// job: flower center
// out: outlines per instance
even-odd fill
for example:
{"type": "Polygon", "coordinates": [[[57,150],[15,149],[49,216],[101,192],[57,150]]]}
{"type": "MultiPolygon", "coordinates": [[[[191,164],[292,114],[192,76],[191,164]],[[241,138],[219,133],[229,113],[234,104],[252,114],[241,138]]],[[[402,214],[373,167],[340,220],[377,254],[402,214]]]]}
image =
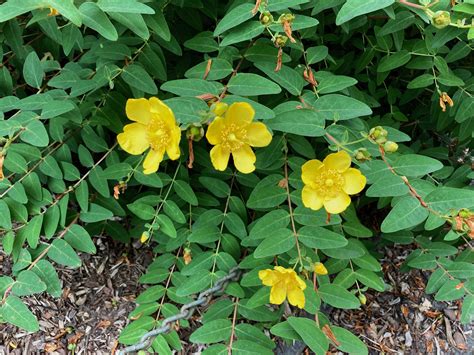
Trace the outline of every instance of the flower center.
{"type": "Polygon", "coordinates": [[[158,119],[153,119],[149,124],[147,128],[147,135],[150,145],[153,150],[160,150],[164,148],[168,145],[170,139],[170,135],[168,130],[165,124],[162,120],[158,119]]]}
{"type": "Polygon", "coordinates": [[[247,130],[234,124],[230,124],[222,130],[222,145],[226,148],[232,151],[236,150],[242,147],[247,134],[247,130]]]}
{"type": "Polygon", "coordinates": [[[342,175],[338,171],[329,169],[325,169],[323,168],[315,182],[315,188],[320,196],[330,198],[335,196],[340,191],[341,191],[344,184],[344,179],[342,175]]]}

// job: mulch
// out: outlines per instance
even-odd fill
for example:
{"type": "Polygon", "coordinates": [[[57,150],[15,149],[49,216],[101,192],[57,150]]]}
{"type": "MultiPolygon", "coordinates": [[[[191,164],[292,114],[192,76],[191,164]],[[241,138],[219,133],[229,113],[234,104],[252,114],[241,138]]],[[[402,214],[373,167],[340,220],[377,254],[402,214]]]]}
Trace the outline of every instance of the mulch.
{"type": "MultiPolygon", "coordinates": [[[[100,237],[96,241],[98,251],[96,255],[83,255],[83,266],[78,269],[60,269],[59,274],[63,284],[63,296],[56,299],[42,295],[38,297],[29,297],[26,302],[39,319],[41,330],[34,334],[29,334],[10,325],[0,324],[0,354],[22,354],[43,353],[60,354],[73,353],[67,348],[75,347],[74,354],[111,354],[118,346],[117,340],[121,331],[128,323],[128,315],[134,308],[134,299],[144,289],[137,281],[152,259],[151,248],[143,247],[139,249],[118,244],[107,238],[100,237]]],[[[384,256],[382,263],[386,282],[391,286],[391,290],[381,293],[369,290],[366,294],[367,302],[360,310],[343,310],[328,308],[327,313],[333,324],[343,327],[358,335],[368,346],[371,354],[391,353],[406,354],[472,354],[474,350],[473,325],[463,326],[459,323],[460,302],[436,302],[431,295],[425,295],[424,290],[429,274],[415,270],[405,273],[399,271],[401,265],[411,250],[406,246],[381,249],[384,256]]],[[[285,345],[279,344],[277,354],[309,354],[302,344],[285,345]]],[[[9,274],[8,260],[0,251],[0,274],[9,274]]],[[[182,354],[189,354],[193,351],[185,345],[182,354]]]]}

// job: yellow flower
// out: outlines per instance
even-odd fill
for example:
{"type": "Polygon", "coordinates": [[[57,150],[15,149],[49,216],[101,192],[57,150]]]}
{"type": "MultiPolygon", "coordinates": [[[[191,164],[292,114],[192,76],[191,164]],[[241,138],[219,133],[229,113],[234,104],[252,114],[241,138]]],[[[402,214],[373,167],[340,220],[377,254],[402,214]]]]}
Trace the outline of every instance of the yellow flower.
{"type": "Polygon", "coordinates": [[[315,273],[319,275],[326,275],[328,274],[328,270],[326,268],[323,263],[319,262],[317,262],[316,264],[315,262],[314,269],[315,273]]]}
{"type": "Polygon", "coordinates": [[[153,97],[148,100],[144,98],[138,99],[128,99],[126,105],[126,111],[127,117],[136,123],[129,124],[124,127],[124,132],[119,134],[117,137],[118,142],[123,150],[133,155],[139,155],[151,148],[145,159],[143,165],[145,174],[155,173],[164,157],[165,151],[171,160],[179,159],[180,153],[179,143],[181,138],[181,133],[180,129],[177,125],[174,115],[170,108],[157,98],[153,97]]]}
{"type": "Polygon", "coordinates": [[[318,160],[311,160],[305,163],[302,167],[302,180],[305,185],[302,191],[302,198],[304,206],[314,210],[318,210],[324,206],[327,212],[333,214],[337,214],[343,212],[351,203],[350,195],[356,194],[363,190],[366,184],[366,177],[358,170],[354,168],[350,168],[351,162],[351,158],[348,153],[344,151],[330,154],[322,162],[318,160]]]}
{"type": "Polygon", "coordinates": [[[264,147],[270,144],[272,137],[266,126],[260,122],[252,122],[255,112],[250,104],[243,102],[230,104],[223,117],[217,116],[209,126],[206,135],[206,137],[210,144],[214,145],[210,153],[212,163],[215,168],[220,171],[224,171],[227,167],[230,155],[232,154],[235,166],[239,172],[246,173],[252,173],[255,169],[256,156],[250,147],[264,147]]]}
{"type": "Polygon", "coordinates": [[[259,271],[258,275],[264,286],[271,286],[270,299],[270,303],[279,305],[283,303],[287,297],[290,304],[302,309],[305,304],[305,298],[303,290],[305,290],[306,286],[305,282],[299,277],[293,269],[289,268],[288,269],[280,266],[275,266],[274,270],[268,269],[259,271]]]}

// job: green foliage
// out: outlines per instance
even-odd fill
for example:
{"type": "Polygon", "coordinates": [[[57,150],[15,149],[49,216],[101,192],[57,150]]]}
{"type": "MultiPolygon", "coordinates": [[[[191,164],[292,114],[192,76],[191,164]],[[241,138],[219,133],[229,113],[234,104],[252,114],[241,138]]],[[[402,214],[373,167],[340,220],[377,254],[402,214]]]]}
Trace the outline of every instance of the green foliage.
{"type": "MultiPolygon", "coordinates": [[[[468,324],[474,316],[472,239],[474,198],[471,148],[474,128],[474,80],[469,57],[474,36],[472,0],[458,1],[452,9],[448,0],[423,8],[418,3],[392,0],[263,0],[257,8],[251,0],[96,0],[8,0],[0,6],[0,240],[3,253],[13,261],[12,274],[0,276],[0,319],[32,332],[40,329],[37,320],[20,298],[45,293],[59,298],[61,289],[56,267],[81,267],[81,253],[96,253],[93,237],[101,233],[124,243],[139,239],[154,246],[155,258],[139,281],[148,288],[136,298],[137,305],[119,339],[122,345],[135,344],[145,332],[160,326],[162,318],[176,314],[180,306],[238,265],[245,273],[240,281],[231,283],[202,314],[202,327],[185,331],[191,342],[209,346],[204,353],[273,353],[276,337],[284,341],[302,340],[317,355],[334,348],[348,353],[367,354],[367,347],[350,331],[331,325],[320,309],[322,303],[349,310],[364,307],[367,289],[383,292],[388,286],[374,252],[379,246],[401,243],[413,248],[401,271],[411,268],[431,271],[425,291],[439,301],[463,300],[461,320],[468,324]],[[273,134],[271,145],[256,149],[256,171],[244,175],[229,166],[223,173],[213,169],[206,138],[185,139],[192,129],[205,128],[214,117],[211,108],[217,102],[248,102],[273,134]],[[157,96],[170,107],[183,131],[180,159],[163,161],[157,173],[145,175],[142,168],[144,156],[126,154],[117,143],[117,136],[129,122],[125,113],[126,99],[157,96]],[[331,152],[347,150],[355,167],[367,177],[368,189],[352,196],[352,204],[339,216],[306,208],[302,198],[302,165],[312,159],[322,160],[331,152]],[[319,318],[318,323],[306,317],[287,316],[284,305],[269,305],[271,290],[260,282],[259,272],[277,265],[294,269],[306,285],[304,311],[319,318]],[[442,26],[432,21],[436,11],[449,11],[450,23],[442,26]],[[324,263],[329,273],[314,275],[314,264],[324,263]]],[[[164,354],[181,349],[180,335],[174,331],[154,339],[150,350],[164,354]]],[[[190,328],[189,321],[181,321],[180,328],[190,328]]]]}

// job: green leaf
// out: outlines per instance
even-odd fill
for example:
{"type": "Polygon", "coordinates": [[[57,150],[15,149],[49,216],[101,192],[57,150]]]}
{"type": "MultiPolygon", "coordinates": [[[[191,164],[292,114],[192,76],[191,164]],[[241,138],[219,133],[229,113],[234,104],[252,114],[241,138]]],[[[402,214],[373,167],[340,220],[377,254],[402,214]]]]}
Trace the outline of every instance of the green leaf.
{"type": "Polygon", "coordinates": [[[433,85],[434,81],[434,79],[433,75],[429,74],[423,74],[413,79],[408,83],[407,88],[410,89],[415,89],[427,87],[433,85]]]}
{"type": "Polygon", "coordinates": [[[427,209],[423,207],[417,199],[411,196],[407,196],[400,199],[387,216],[382,223],[381,228],[382,232],[386,233],[390,233],[413,227],[423,222],[427,218],[429,213],[427,209]]]}
{"type": "Polygon", "coordinates": [[[353,98],[337,94],[329,94],[321,97],[313,104],[314,108],[325,117],[326,120],[348,120],[357,117],[366,116],[372,114],[372,109],[364,103],[353,98]]]}
{"type": "Polygon", "coordinates": [[[375,182],[366,192],[367,197],[383,197],[402,196],[408,193],[409,191],[408,187],[400,177],[395,175],[390,172],[385,173],[378,179],[375,182]]]}
{"type": "Polygon", "coordinates": [[[276,347],[275,343],[266,336],[260,329],[255,326],[244,323],[240,323],[235,328],[235,334],[238,339],[244,340],[251,341],[259,345],[269,349],[273,349],[276,347]]]}
{"type": "Polygon", "coordinates": [[[65,241],[61,239],[55,239],[51,245],[49,250],[47,254],[49,258],[59,264],[75,268],[81,266],[81,260],[70,245],[65,241]]]}
{"type": "Polygon", "coordinates": [[[93,223],[103,221],[109,219],[113,217],[113,213],[109,210],[101,206],[91,202],[90,206],[89,211],[85,212],[83,210],[80,214],[80,220],[86,223],[93,223]]]}
{"type": "Polygon", "coordinates": [[[80,5],[79,10],[81,12],[82,18],[84,25],[96,31],[100,34],[105,38],[111,41],[116,41],[118,38],[118,34],[113,24],[96,3],[92,2],[86,2],[80,5]]]}
{"type": "Polygon", "coordinates": [[[245,3],[235,7],[225,15],[222,19],[217,25],[214,31],[214,36],[218,36],[224,32],[235,27],[253,17],[254,15],[252,12],[254,5],[249,3],[245,3]]]}
{"type": "Polygon", "coordinates": [[[166,291],[164,287],[161,285],[155,285],[157,286],[152,286],[148,288],[139,295],[135,301],[138,304],[144,304],[156,301],[163,297],[166,291]]]}
{"type": "Polygon", "coordinates": [[[277,206],[287,199],[287,194],[286,190],[278,185],[283,177],[279,175],[270,175],[259,182],[255,187],[249,197],[247,201],[247,207],[253,209],[272,208],[277,206]]]}
{"type": "Polygon", "coordinates": [[[449,279],[444,283],[438,291],[435,296],[435,301],[452,301],[460,298],[464,296],[465,292],[465,288],[461,285],[463,287],[460,287],[461,281],[457,279],[449,279]]]}
{"type": "Polygon", "coordinates": [[[464,189],[448,187],[441,187],[435,189],[426,196],[425,201],[430,208],[441,213],[447,213],[451,210],[458,210],[462,208],[469,208],[474,206],[474,190],[468,189],[464,189]]]}
{"type": "Polygon", "coordinates": [[[32,51],[28,55],[25,60],[23,68],[23,76],[25,80],[28,85],[35,88],[40,89],[43,81],[44,74],[40,60],[36,52],[32,51]]]}
{"type": "Polygon", "coordinates": [[[244,23],[228,33],[226,35],[219,45],[222,47],[229,46],[233,44],[245,41],[250,40],[258,36],[264,31],[265,27],[258,21],[251,21],[244,23]]]}
{"type": "Polygon", "coordinates": [[[190,204],[194,206],[198,206],[198,201],[196,196],[194,192],[189,184],[185,182],[180,180],[175,180],[177,181],[174,181],[173,187],[177,195],[182,199],[190,204]]]}
{"type": "Polygon", "coordinates": [[[381,59],[377,68],[377,72],[387,72],[400,67],[404,65],[409,62],[411,58],[411,53],[406,50],[402,50],[386,56],[381,59]]]}
{"type": "Polygon", "coordinates": [[[173,111],[175,115],[178,122],[185,124],[199,122],[202,118],[201,113],[209,112],[209,108],[204,100],[198,98],[192,97],[175,97],[164,101],[173,111]]]}
{"type": "Polygon", "coordinates": [[[120,12],[128,14],[134,13],[139,14],[155,14],[155,11],[150,7],[136,0],[99,0],[97,4],[103,11],[108,12],[120,12]]]}
{"type": "Polygon", "coordinates": [[[387,23],[380,30],[377,35],[380,36],[385,36],[405,29],[409,27],[415,23],[416,19],[414,14],[409,11],[401,11],[396,14],[396,18],[389,19],[387,23]]]}
{"type": "Polygon", "coordinates": [[[61,284],[59,278],[55,269],[49,261],[42,259],[35,264],[31,270],[45,283],[47,287],[46,290],[50,295],[56,298],[60,297],[62,295],[61,284]]]}
{"type": "Polygon", "coordinates": [[[447,269],[448,273],[452,276],[456,278],[466,279],[473,278],[474,278],[474,264],[466,262],[452,262],[447,269]]]}
{"type": "Polygon", "coordinates": [[[456,113],[455,120],[460,123],[464,122],[465,121],[474,117],[474,97],[465,97],[460,104],[458,109],[456,113]]]}
{"type": "MultiPolygon", "coordinates": [[[[271,350],[260,345],[254,342],[246,340],[238,340],[233,343],[231,351],[233,355],[270,355],[275,354],[271,350]]],[[[225,349],[225,353],[227,353],[228,349],[225,349]]]]}
{"type": "Polygon", "coordinates": [[[27,236],[27,240],[29,245],[34,250],[37,246],[39,241],[40,233],[42,228],[44,215],[43,214],[39,214],[39,215],[34,216],[28,223],[25,228],[25,232],[27,236]]]}
{"type": "Polygon", "coordinates": [[[221,84],[207,81],[202,79],[181,79],[179,80],[175,80],[169,81],[163,84],[159,89],[181,96],[197,96],[205,94],[219,95],[223,87],[221,84]]]}
{"type": "Polygon", "coordinates": [[[336,25],[341,25],[346,22],[358,16],[362,15],[382,9],[391,5],[396,1],[394,0],[347,0],[338,13],[336,19],[336,25]]]}
{"type": "Polygon", "coordinates": [[[305,226],[299,229],[298,234],[299,241],[311,248],[326,249],[345,247],[348,243],[347,239],[342,235],[334,232],[322,227],[312,226],[305,226]]]}
{"type": "Polygon", "coordinates": [[[71,226],[64,236],[64,240],[70,244],[74,249],[91,254],[96,254],[96,248],[89,234],[82,226],[76,224],[71,226]]]}
{"type": "Polygon", "coordinates": [[[228,340],[231,334],[232,328],[232,324],[230,320],[224,319],[218,319],[206,323],[199,328],[190,335],[190,341],[194,343],[206,344],[219,342],[224,340],[228,340]]]}
{"type": "Polygon", "coordinates": [[[277,94],[281,92],[281,87],[269,80],[259,75],[250,73],[239,73],[230,79],[228,86],[228,91],[236,95],[249,96],[254,96],[272,94],[277,94]]]}
{"type": "Polygon", "coordinates": [[[323,115],[316,110],[303,108],[299,109],[295,109],[277,114],[275,118],[269,120],[268,125],[272,130],[280,131],[309,137],[319,137],[325,135],[325,119],[323,115]]]}
{"type": "Polygon", "coordinates": [[[0,227],[4,228],[8,230],[12,228],[11,216],[9,208],[6,202],[2,199],[0,199],[0,227]]]}
{"type": "Polygon", "coordinates": [[[319,83],[317,90],[319,94],[327,94],[343,90],[347,88],[355,85],[358,81],[352,77],[341,75],[327,75],[319,76],[317,73],[315,76],[319,83]]]}
{"type": "Polygon", "coordinates": [[[268,6],[268,10],[271,11],[277,11],[292,7],[298,8],[297,7],[297,5],[308,3],[311,0],[273,0],[269,2],[268,6]]]}
{"type": "Polygon", "coordinates": [[[35,294],[40,293],[46,290],[47,288],[46,284],[37,276],[35,272],[28,270],[20,272],[12,288],[12,292],[17,296],[27,296],[35,294]]]}
{"type": "Polygon", "coordinates": [[[325,59],[328,55],[328,47],[321,45],[322,46],[311,47],[306,50],[306,54],[307,60],[309,65],[312,64],[319,62],[325,59]]]}
{"type": "Polygon", "coordinates": [[[295,237],[290,229],[282,228],[283,229],[274,230],[271,235],[264,239],[256,249],[254,253],[255,258],[263,258],[268,256],[277,255],[284,253],[288,251],[294,247],[295,243],[295,237]]]}
{"type": "Polygon", "coordinates": [[[443,168],[443,164],[437,160],[426,156],[414,154],[404,154],[397,159],[393,165],[393,167],[398,174],[410,177],[417,177],[425,175],[443,168]]]}
{"type": "Polygon", "coordinates": [[[338,285],[334,284],[324,284],[319,287],[318,293],[321,297],[323,301],[334,307],[344,309],[358,309],[360,306],[360,302],[358,298],[353,294],[342,287],[338,285]]]}
{"type": "Polygon", "coordinates": [[[45,7],[50,7],[55,9],[63,16],[79,27],[82,25],[81,16],[80,12],[78,10],[75,6],[73,0],[44,0],[47,5],[45,7]]]}
{"type": "Polygon", "coordinates": [[[201,32],[192,38],[184,42],[184,46],[196,52],[207,53],[216,51],[219,49],[219,45],[213,37],[212,33],[208,31],[204,31],[206,32],[201,32]]]}
{"type": "Polygon", "coordinates": [[[207,60],[198,64],[191,68],[186,71],[185,76],[188,78],[200,79],[213,80],[219,80],[225,78],[232,73],[233,69],[231,64],[226,60],[219,58],[211,58],[207,60]],[[207,70],[209,65],[210,62],[210,70],[207,70]]]}
{"type": "Polygon", "coordinates": [[[33,314],[27,307],[18,297],[11,295],[7,297],[1,309],[1,312],[4,320],[29,332],[36,332],[39,330],[39,326],[38,322],[36,318],[33,314]]]}
{"type": "Polygon", "coordinates": [[[264,62],[259,63],[255,63],[255,66],[267,75],[271,79],[287,90],[290,94],[297,96],[301,95],[302,90],[306,83],[303,78],[302,75],[295,70],[287,66],[283,65],[279,71],[275,73],[275,67],[274,63],[264,62]]]}
{"type": "Polygon", "coordinates": [[[251,230],[249,236],[254,239],[263,239],[271,236],[274,230],[284,228],[286,228],[290,222],[290,216],[288,212],[284,210],[280,209],[278,210],[272,211],[266,214],[262,217],[257,220],[253,225],[251,230]]]}
{"type": "Polygon", "coordinates": [[[153,95],[158,93],[158,89],[153,80],[146,70],[140,66],[135,64],[131,64],[124,69],[121,75],[124,81],[132,87],[145,92],[153,95]]]}
{"type": "Polygon", "coordinates": [[[355,273],[356,278],[366,286],[367,286],[377,291],[382,292],[385,290],[385,285],[382,279],[376,274],[372,271],[362,269],[358,269],[355,273]]]}
{"type": "Polygon", "coordinates": [[[349,354],[366,355],[368,354],[368,349],[364,342],[362,341],[355,335],[346,329],[332,325],[331,329],[335,337],[339,343],[337,349],[344,352],[349,354]]]}
{"type": "Polygon", "coordinates": [[[474,295],[470,294],[465,297],[463,301],[462,309],[461,314],[461,319],[460,319],[462,324],[470,324],[474,319],[474,295]]]}
{"type": "Polygon", "coordinates": [[[328,340],[324,334],[319,328],[317,324],[312,320],[305,318],[289,317],[288,322],[291,326],[298,334],[303,340],[308,347],[317,355],[325,355],[329,347],[329,343],[328,340]]]}

